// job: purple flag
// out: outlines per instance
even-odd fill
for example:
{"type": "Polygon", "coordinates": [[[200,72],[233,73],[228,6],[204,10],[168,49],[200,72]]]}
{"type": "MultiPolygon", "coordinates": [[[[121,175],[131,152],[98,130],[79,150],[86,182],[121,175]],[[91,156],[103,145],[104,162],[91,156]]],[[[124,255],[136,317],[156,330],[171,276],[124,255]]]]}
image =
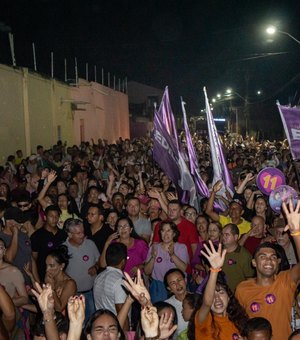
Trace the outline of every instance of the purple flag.
{"type": "Polygon", "coordinates": [[[202,179],[199,173],[199,168],[197,156],[195,150],[187,121],[185,108],[185,104],[181,97],[181,101],[182,109],[183,113],[184,125],[186,140],[187,147],[191,173],[193,176],[195,181],[197,192],[203,197],[209,197],[209,191],[206,184],[205,183],[202,179]]]}
{"type": "Polygon", "coordinates": [[[206,112],[208,128],[212,160],[213,169],[214,173],[214,178],[213,183],[217,182],[218,180],[222,180],[226,188],[234,192],[234,188],[232,182],[222,148],[213,117],[209,103],[205,86],[204,89],[206,108],[206,112]]]}
{"type": "Polygon", "coordinates": [[[166,86],[162,100],[158,112],[157,112],[161,119],[168,133],[174,140],[176,144],[177,149],[181,149],[180,148],[178,137],[176,124],[172,110],[169,98],[169,95],[168,86],[166,86]]]}
{"type": "Polygon", "coordinates": [[[155,114],[154,119],[154,126],[153,135],[154,139],[153,148],[153,156],[155,160],[166,174],[172,180],[178,191],[180,200],[187,197],[187,192],[191,203],[195,198],[195,184],[178,147],[177,148],[178,138],[176,143],[175,139],[169,134],[163,118],[162,109],[164,112],[165,116],[171,117],[173,115],[172,111],[168,111],[170,107],[168,100],[168,96],[163,96],[163,99],[159,109],[155,114]]]}
{"type": "Polygon", "coordinates": [[[284,106],[280,105],[278,101],[277,103],[278,107],[283,124],[285,132],[286,135],[288,140],[293,160],[299,160],[300,158],[300,108],[284,106]]]}

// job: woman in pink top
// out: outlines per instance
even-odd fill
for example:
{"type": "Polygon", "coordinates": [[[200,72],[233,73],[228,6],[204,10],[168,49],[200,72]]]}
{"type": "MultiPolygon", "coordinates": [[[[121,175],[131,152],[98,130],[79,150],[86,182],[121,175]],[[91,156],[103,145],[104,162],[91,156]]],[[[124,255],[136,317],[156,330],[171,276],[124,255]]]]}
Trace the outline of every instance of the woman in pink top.
{"type": "Polygon", "coordinates": [[[127,217],[122,217],[117,220],[116,227],[117,232],[113,233],[107,240],[100,258],[101,267],[106,267],[105,255],[108,247],[111,242],[120,242],[126,245],[127,249],[127,262],[125,266],[124,271],[128,273],[131,277],[135,277],[138,269],[143,270],[148,251],[148,247],[147,243],[136,234],[133,223],[131,219],[127,217]]]}

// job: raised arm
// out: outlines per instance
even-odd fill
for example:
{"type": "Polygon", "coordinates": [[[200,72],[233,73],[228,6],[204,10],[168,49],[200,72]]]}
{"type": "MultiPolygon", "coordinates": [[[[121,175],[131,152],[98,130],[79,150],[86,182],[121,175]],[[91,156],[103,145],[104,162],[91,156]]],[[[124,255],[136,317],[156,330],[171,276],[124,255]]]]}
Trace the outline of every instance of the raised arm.
{"type": "Polygon", "coordinates": [[[46,200],[45,199],[46,194],[48,190],[51,185],[55,180],[57,177],[56,173],[53,169],[49,174],[47,178],[47,183],[46,183],[41,191],[38,196],[38,201],[41,205],[44,211],[47,208],[48,204],[46,200]]]}
{"type": "Polygon", "coordinates": [[[45,331],[46,337],[47,339],[56,340],[60,340],[59,334],[57,328],[54,315],[55,312],[54,307],[54,302],[52,289],[50,285],[43,285],[43,289],[39,284],[40,283],[36,283],[36,286],[37,290],[32,290],[32,292],[36,297],[43,315],[44,321],[45,331]]]}
{"type": "MultiPolygon", "coordinates": [[[[294,208],[292,200],[288,203],[289,204],[283,203],[282,208],[287,220],[287,225],[284,230],[286,231],[288,230],[290,231],[290,235],[293,237],[296,248],[298,258],[300,258],[300,201],[299,199],[295,208],[294,208]]],[[[291,270],[291,274],[294,281],[297,282],[300,280],[300,263],[298,262],[291,270]]]]}
{"type": "Polygon", "coordinates": [[[220,219],[219,214],[214,211],[213,206],[216,195],[216,194],[222,187],[222,181],[217,181],[213,186],[209,199],[207,203],[207,206],[205,211],[206,213],[213,221],[218,222],[219,222],[220,219]]]}
{"type": "Polygon", "coordinates": [[[241,182],[236,190],[236,193],[241,194],[243,194],[245,188],[248,183],[249,182],[255,178],[255,176],[251,173],[247,173],[243,181],[241,182]]]}
{"type": "Polygon", "coordinates": [[[73,296],[69,298],[68,303],[68,314],[70,322],[68,335],[67,339],[70,340],[80,340],[84,321],[85,317],[85,299],[83,295],[79,295],[81,296],[73,296]]]}
{"type": "Polygon", "coordinates": [[[207,252],[201,251],[202,255],[207,258],[211,266],[209,278],[204,292],[203,302],[198,313],[198,320],[201,324],[206,319],[209,313],[214,300],[216,284],[219,270],[220,272],[225,261],[226,250],[222,250],[222,246],[220,242],[217,252],[215,249],[213,243],[209,241],[210,248],[204,244],[205,251],[207,252]]]}

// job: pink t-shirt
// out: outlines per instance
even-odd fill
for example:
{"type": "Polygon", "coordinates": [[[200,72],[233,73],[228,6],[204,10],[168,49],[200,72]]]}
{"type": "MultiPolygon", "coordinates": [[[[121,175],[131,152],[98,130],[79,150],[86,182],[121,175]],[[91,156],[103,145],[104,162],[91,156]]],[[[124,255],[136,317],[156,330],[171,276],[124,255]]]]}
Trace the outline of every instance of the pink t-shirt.
{"type": "Polygon", "coordinates": [[[148,252],[148,247],[147,243],[143,240],[139,239],[134,239],[134,243],[132,247],[131,248],[127,248],[127,262],[124,269],[124,272],[127,272],[130,276],[136,276],[131,273],[132,268],[139,265],[143,264],[145,262],[148,252]]]}

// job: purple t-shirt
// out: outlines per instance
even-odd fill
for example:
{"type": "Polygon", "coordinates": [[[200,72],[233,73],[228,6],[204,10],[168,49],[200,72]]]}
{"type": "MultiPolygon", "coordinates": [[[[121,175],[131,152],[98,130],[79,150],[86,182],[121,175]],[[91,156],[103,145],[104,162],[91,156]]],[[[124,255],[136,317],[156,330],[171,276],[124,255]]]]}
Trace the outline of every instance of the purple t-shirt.
{"type": "MultiPolygon", "coordinates": [[[[153,279],[161,281],[163,281],[165,273],[170,269],[175,268],[177,267],[171,259],[168,252],[162,248],[161,243],[158,244],[155,244],[149,249],[146,262],[148,262],[149,261],[151,257],[152,247],[155,247],[157,252],[157,256],[154,265],[153,270],[151,275],[153,279]]],[[[189,256],[187,248],[185,244],[179,243],[175,242],[177,243],[174,243],[174,251],[175,255],[181,259],[184,263],[188,264],[189,262],[189,256]]]]}
{"type": "Polygon", "coordinates": [[[134,242],[133,246],[131,248],[127,249],[127,262],[124,269],[125,272],[132,276],[131,271],[132,268],[136,266],[140,265],[144,263],[146,259],[148,251],[148,247],[147,243],[143,240],[139,239],[135,239],[134,242]]]}

